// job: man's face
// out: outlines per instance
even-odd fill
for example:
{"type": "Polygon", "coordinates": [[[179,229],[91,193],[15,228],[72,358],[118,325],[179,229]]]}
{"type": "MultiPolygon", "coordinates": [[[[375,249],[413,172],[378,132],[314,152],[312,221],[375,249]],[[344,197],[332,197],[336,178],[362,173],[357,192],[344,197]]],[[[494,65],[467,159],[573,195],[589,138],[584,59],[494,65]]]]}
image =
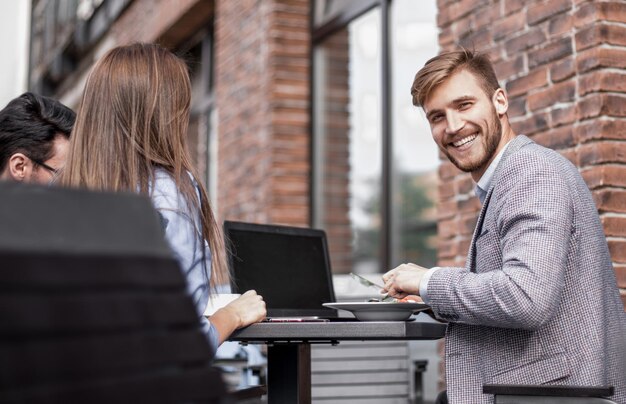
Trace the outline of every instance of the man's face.
{"type": "Polygon", "coordinates": [[[59,133],[53,140],[51,157],[45,161],[41,162],[35,162],[26,154],[21,152],[13,154],[9,159],[4,170],[0,175],[0,179],[10,179],[19,181],[46,184],[50,183],[58,170],[64,167],[69,143],[68,138],[59,133]]]}
{"type": "Polygon", "coordinates": [[[43,162],[47,167],[41,166],[43,165],[34,164],[32,173],[30,178],[30,182],[46,184],[50,183],[53,179],[56,172],[64,167],[66,159],[69,141],[64,135],[58,135],[54,138],[52,150],[53,152],[51,157],[47,160],[43,162]]]}
{"type": "Polygon", "coordinates": [[[499,116],[504,114],[508,106],[506,96],[503,91],[499,90],[490,98],[481,87],[473,74],[465,70],[461,70],[436,87],[424,102],[424,110],[431,127],[432,136],[439,147],[455,166],[466,172],[470,172],[476,181],[480,178],[495,156],[506,142],[502,142],[502,126],[499,116]]]}

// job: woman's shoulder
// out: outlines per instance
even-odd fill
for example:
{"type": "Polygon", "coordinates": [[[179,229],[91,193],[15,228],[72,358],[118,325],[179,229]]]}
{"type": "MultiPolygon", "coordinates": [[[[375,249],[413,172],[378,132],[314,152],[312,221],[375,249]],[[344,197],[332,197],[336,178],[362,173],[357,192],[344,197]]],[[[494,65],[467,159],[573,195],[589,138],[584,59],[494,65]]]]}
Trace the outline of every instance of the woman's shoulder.
{"type": "MultiPolygon", "coordinates": [[[[162,168],[156,168],[153,174],[153,183],[150,190],[150,195],[153,202],[157,208],[164,208],[188,211],[187,206],[186,199],[179,187],[172,174],[162,168]]],[[[190,173],[188,173],[193,185],[196,186],[196,183],[193,177],[190,173]]]]}
{"type": "Polygon", "coordinates": [[[163,193],[174,193],[178,192],[178,188],[175,182],[173,177],[170,173],[165,170],[161,168],[156,168],[153,174],[153,181],[152,188],[154,192],[163,193]]]}
{"type": "Polygon", "coordinates": [[[150,186],[150,196],[157,209],[161,208],[178,209],[182,207],[184,200],[176,183],[172,175],[162,168],[156,168],[153,174],[153,182],[150,186]]]}

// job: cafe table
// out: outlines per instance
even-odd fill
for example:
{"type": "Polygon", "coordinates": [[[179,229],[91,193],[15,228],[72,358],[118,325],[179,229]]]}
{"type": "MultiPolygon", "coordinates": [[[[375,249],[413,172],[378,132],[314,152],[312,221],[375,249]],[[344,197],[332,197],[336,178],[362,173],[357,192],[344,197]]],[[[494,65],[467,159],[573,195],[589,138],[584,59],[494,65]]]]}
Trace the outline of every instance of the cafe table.
{"type": "Polygon", "coordinates": [[[318,343],[338,344],[342,341],[405,340],[430,340],[442,338],[445,334],[446,324],[416,320],[410,321],[373,321],[363,322],[350,319],[337,320],[326,322],[269,322],[255,323],[232,334],[229,340],[242,343],[267,344],[267,398],[269,404],[307,404],[311,402],[311,344],[318,343]]]}

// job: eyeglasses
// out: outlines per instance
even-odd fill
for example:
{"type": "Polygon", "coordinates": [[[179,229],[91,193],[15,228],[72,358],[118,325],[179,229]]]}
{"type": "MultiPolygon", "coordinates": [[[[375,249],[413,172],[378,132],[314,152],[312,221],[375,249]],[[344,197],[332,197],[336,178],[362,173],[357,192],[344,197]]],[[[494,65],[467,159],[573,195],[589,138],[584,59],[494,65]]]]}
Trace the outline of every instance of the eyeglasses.
{"type": "Polygon", "coordinates": [[[35,164],[39,165],[44,168],[48,170],[55,175],[59,174],[59,170],[52,167],[46,164],[42,161],[38,159],[30,158],[35,164]]]}

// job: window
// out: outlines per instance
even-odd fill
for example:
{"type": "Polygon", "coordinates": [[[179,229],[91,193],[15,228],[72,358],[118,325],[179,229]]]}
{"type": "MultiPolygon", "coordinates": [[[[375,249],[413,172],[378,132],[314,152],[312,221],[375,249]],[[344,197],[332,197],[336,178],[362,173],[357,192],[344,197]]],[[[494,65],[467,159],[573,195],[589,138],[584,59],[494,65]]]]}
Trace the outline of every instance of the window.
{"type": "Polygon", "coordinates": [[[212,56],[213,48],[212,30],[208,29],[199,33],[195,38],[190,41],[190,49],[184,53],[190,69],[192,85],[192,96],[190,120],[188,135],[188,144],[198,172],[206,186],[213,208],[216,203],[217,180],[215,176],[217,171],[217,158],[216,111],[214,103],[212,56]]]}
{"type": "Polygon", "coordinates": [[[438,152],[421,111],[412,106],[409,90],[416,72],[426,60],[437,53],[436,0],[376,0],[319,0],[314,3],[313,98],[313,226],[325,229],[328,235],[332,265],[335,273],[377,273],[404,262],[414,262],[428,267],[436,264],[436,223],[434,203],[437,196],[437,180],[438,152]]]}

